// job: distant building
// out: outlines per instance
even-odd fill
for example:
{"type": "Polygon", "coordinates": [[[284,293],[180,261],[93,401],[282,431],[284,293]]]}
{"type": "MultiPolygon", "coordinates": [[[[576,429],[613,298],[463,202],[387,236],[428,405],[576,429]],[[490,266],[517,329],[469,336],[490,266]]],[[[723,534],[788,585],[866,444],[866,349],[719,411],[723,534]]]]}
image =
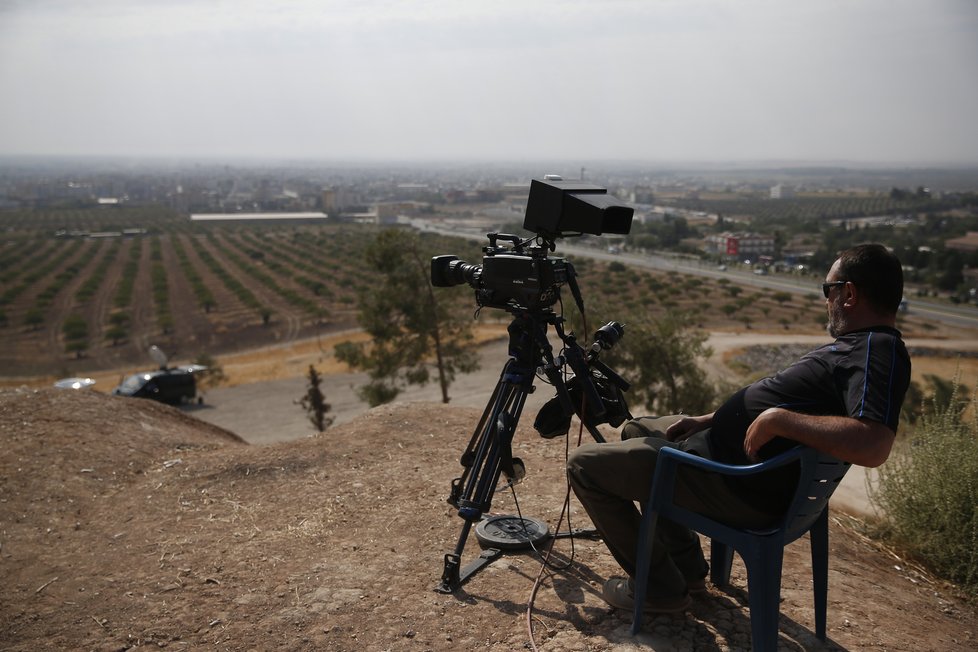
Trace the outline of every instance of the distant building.
{"type": "Polygon", "coordinates": [[[244,222],[279,221],[294,221],[298,222],[317,221],[326,221],[328,216],[322,212],[280,212],[276,213],[270,212],[263,213],[241,212],[233,213],[194,213],[190,215],[190,221],[194,222],[239,221],[244,222]]]}
{"type": "Polygon", "coordinates": [[[978,231],[971,231],[964,236],[947,240],[945,244],[945,249],[967,252],[973,252],[978,251],[978,231]]]}
{"type": "Polygon", "coordinates": [[[380,202],[375,205],[375,211],[378,223],[383,224],[394,224],[398,222],[399,216],[415,216],[421,213],[430,205],[426,202],[408,201],[400,201],[396,202],[380,202]]]}
{"type": "Polygon", "coordinates": [[[770,199],[786,199],[795,197],[794,191],[791,187],[779,184],[770,188],[770,199]]]}
{"type": "Polygon", "coordinates": [[[737,260],[757,259],[763,256],[773,256],[775,252],[774,236],[747,232],[732,233],[726,232],[724,233],[711,235],[706,238],[706,251],[737,260]]]}
{"type": "Polygon", "coordinates": [[[326,189],[321,192],[322,206],[322,210],[328,214],[333,214],[337,209],[337,194],[335,190],[331,189],[326,189]]]}
{"type": "Polygon", "coordinates": [[[355,193],[346,188],[341,187],[339,188],[326,188],[321,191],[322,210],[328,214],[333,215],[343,212],[353,206],[358,206],[361,200],[355,193]]]}

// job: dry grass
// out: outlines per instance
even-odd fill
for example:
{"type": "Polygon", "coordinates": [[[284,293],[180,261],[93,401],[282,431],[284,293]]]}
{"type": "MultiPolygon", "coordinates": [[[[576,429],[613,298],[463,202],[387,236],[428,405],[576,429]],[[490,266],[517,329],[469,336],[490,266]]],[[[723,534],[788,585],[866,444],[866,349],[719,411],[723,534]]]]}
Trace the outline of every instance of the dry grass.
{"type": "MultiPolygon", "coordinates": [[[[216,361],[222,366],[227,379],[223,386],[228,387],[304,376],[311,364],[323,375],[349,372],[347,365],[335,359],[333,352],[335,345],[344,342],[360,342],[368,340],[368,335],[360,331],[347,331],[323,337],[296,341],[288,344],[269,346],[219,357],[216,361]]],[[[89,376],[96,381],[95,390],[109,393],[119,382],[123,376],[136,372],[137,368],[132,367],[93,373],[89,376]]],[[[475,342],[480,344],[506,337],[506,323],[478,324],[474,330],[475,342]]],[[[57,379],[54,375],[27,379],[0,379],[0,387],[15,387],[24,386],[34,388],[50,387],[57,379]]],[[[138,369],[149,368],[144,365],[138,369]]]]}

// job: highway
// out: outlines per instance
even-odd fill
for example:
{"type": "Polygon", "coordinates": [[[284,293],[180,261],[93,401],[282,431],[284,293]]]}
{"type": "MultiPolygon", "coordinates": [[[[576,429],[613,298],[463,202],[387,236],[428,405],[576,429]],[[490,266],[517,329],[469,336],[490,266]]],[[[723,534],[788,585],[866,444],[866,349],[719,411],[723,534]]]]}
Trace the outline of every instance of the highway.
{"type": "MultiPolygon", "coordinates": [[[[585,257],[606,262],[616,261],[627,265],[663,271],[673,271],[718,279],[726,278],[741,285],[776,291],[785,291],[797,294],[820,294],[822,276],[806,275],[756,274],[749,270],[732,267],[722,271],[715,265],[700,260],[677,255],[657,254],[611,253],[601,249],[572,244],[572,238],[557,241],[557,250],[553,255],[564,257],[573,262],[574,258],[585,257]]],[[[957,305],[914,297],[908,299],[909,313],[922,318],[960,327],[978,329],[978,307],[971,305],[957,305]]],[[[484,244],[488,243],[486,234],[469,230],[454,230],[425,220],[417,219],[411,221],[411,225],[420,230],[469,239],[484,244]]],[[[476,263],[480,261],[474,260],[466,262],[476,263]]]]}

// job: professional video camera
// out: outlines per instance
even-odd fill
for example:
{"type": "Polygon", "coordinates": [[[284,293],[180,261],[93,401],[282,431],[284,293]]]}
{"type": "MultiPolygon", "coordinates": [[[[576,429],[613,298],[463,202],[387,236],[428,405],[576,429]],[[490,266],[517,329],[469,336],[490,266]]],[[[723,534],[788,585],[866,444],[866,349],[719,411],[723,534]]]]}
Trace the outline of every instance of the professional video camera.
{"type": "Polygon", "coordinates": [[[447,554],[439,592],[453,593],[462,583],[501,554],[501,550],[549,537],[546,526],[532,519],[504,517],[483,521],[501,474],[515,484],[526,474],[522,461],[512,456],[511,444],[527,395],[533,391],[537,372],[542,373],[557,393],[538,413],[534,425],[543,438],[567,434],[573,414],[597,441],[605,441],[596,427],[604,422],[616,427],[630,417],[623,395],[630,385],[597,357],[615,345],[624,333],[624,326],[612,321],[596,331],[594,342],[585,350],[572,333],[564,331],[564,318],[552,309],[560,299],[560,287],[569,285],[582,317],[586,312],[572,263],[547,255],[556,249],[556,239],[575,235],[628,234],[634,212],[599,186],[551,178],[532,180],[523,227],[537,235],[524,240],[517,235],[490,233],[481,265],[467,263],[452,255],[434,256],[431,265],[432,286],[447,287],[468,283],[474,290],[478,306],[505,309],[514,316],[509,328],[509,358],[461,460],[463,475],[452,481],[449,500],[465,523],[454,552],[447,554]],[[471,526],[480,520],[476,533],[481,543],[492,545],[476,560],[460,572],[461,555],[471,526]],[[546,333],[552,325],[563,345],[556,357],[546,333]]]}
{"type": "Polygon", "coordinates": [[[476,290],[476,303],[481,306],[513,310],[534,310],[552,306],[559,297],[559,287],[574,279],[572,266],[562,258],[548,258],[548,253],[555,249],[555,239],[573,235],[613,233],[626,234],[630,231],[633,209],[623,205],[604,188],[591,184],[566,182],[549,178],[545,180],[532,180],[523,228],[538,235],[527,240],[508,234],[487,234],[490,246],[484,247],[483,265],[466,263],[451,255],[435,256],[431,264],[432,286],[447,287],[467,283],[476,290]],[[499,246],[500,241],[513,243],[511,247],[499,246]]]}

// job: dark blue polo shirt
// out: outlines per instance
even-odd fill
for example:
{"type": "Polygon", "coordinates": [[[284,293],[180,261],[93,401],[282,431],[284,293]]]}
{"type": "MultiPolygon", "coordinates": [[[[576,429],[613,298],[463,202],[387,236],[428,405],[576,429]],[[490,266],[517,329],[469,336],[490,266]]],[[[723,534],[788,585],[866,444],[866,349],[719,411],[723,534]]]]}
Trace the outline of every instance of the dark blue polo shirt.
{"type": "MultiPolygon", "coordinates": [[[[732,464],[749,464],[743,448],[747,428],[760,413],[771,407],[780,407],[805,414],[847,416],[881,422],[895,432],[898,426],[900,409],[910,381],[911,363],[899,331],[888,327],[875,327],[848,333],[809,353],[776,375],[762,379],[737,392],[716,411],[710,431],[711,454],[715,460],[732,464]]],[[[746,491],[770,512],[783,511],[791,497],[797,480],[797,468],[789,468],[785,472],[768,474],[751,482],[733,482],[739,492],[746,491]]],[[[760,449],[760,458],[767,459],[794,446],[796,442],[781,438],[776,438],[760,449]]]]}

